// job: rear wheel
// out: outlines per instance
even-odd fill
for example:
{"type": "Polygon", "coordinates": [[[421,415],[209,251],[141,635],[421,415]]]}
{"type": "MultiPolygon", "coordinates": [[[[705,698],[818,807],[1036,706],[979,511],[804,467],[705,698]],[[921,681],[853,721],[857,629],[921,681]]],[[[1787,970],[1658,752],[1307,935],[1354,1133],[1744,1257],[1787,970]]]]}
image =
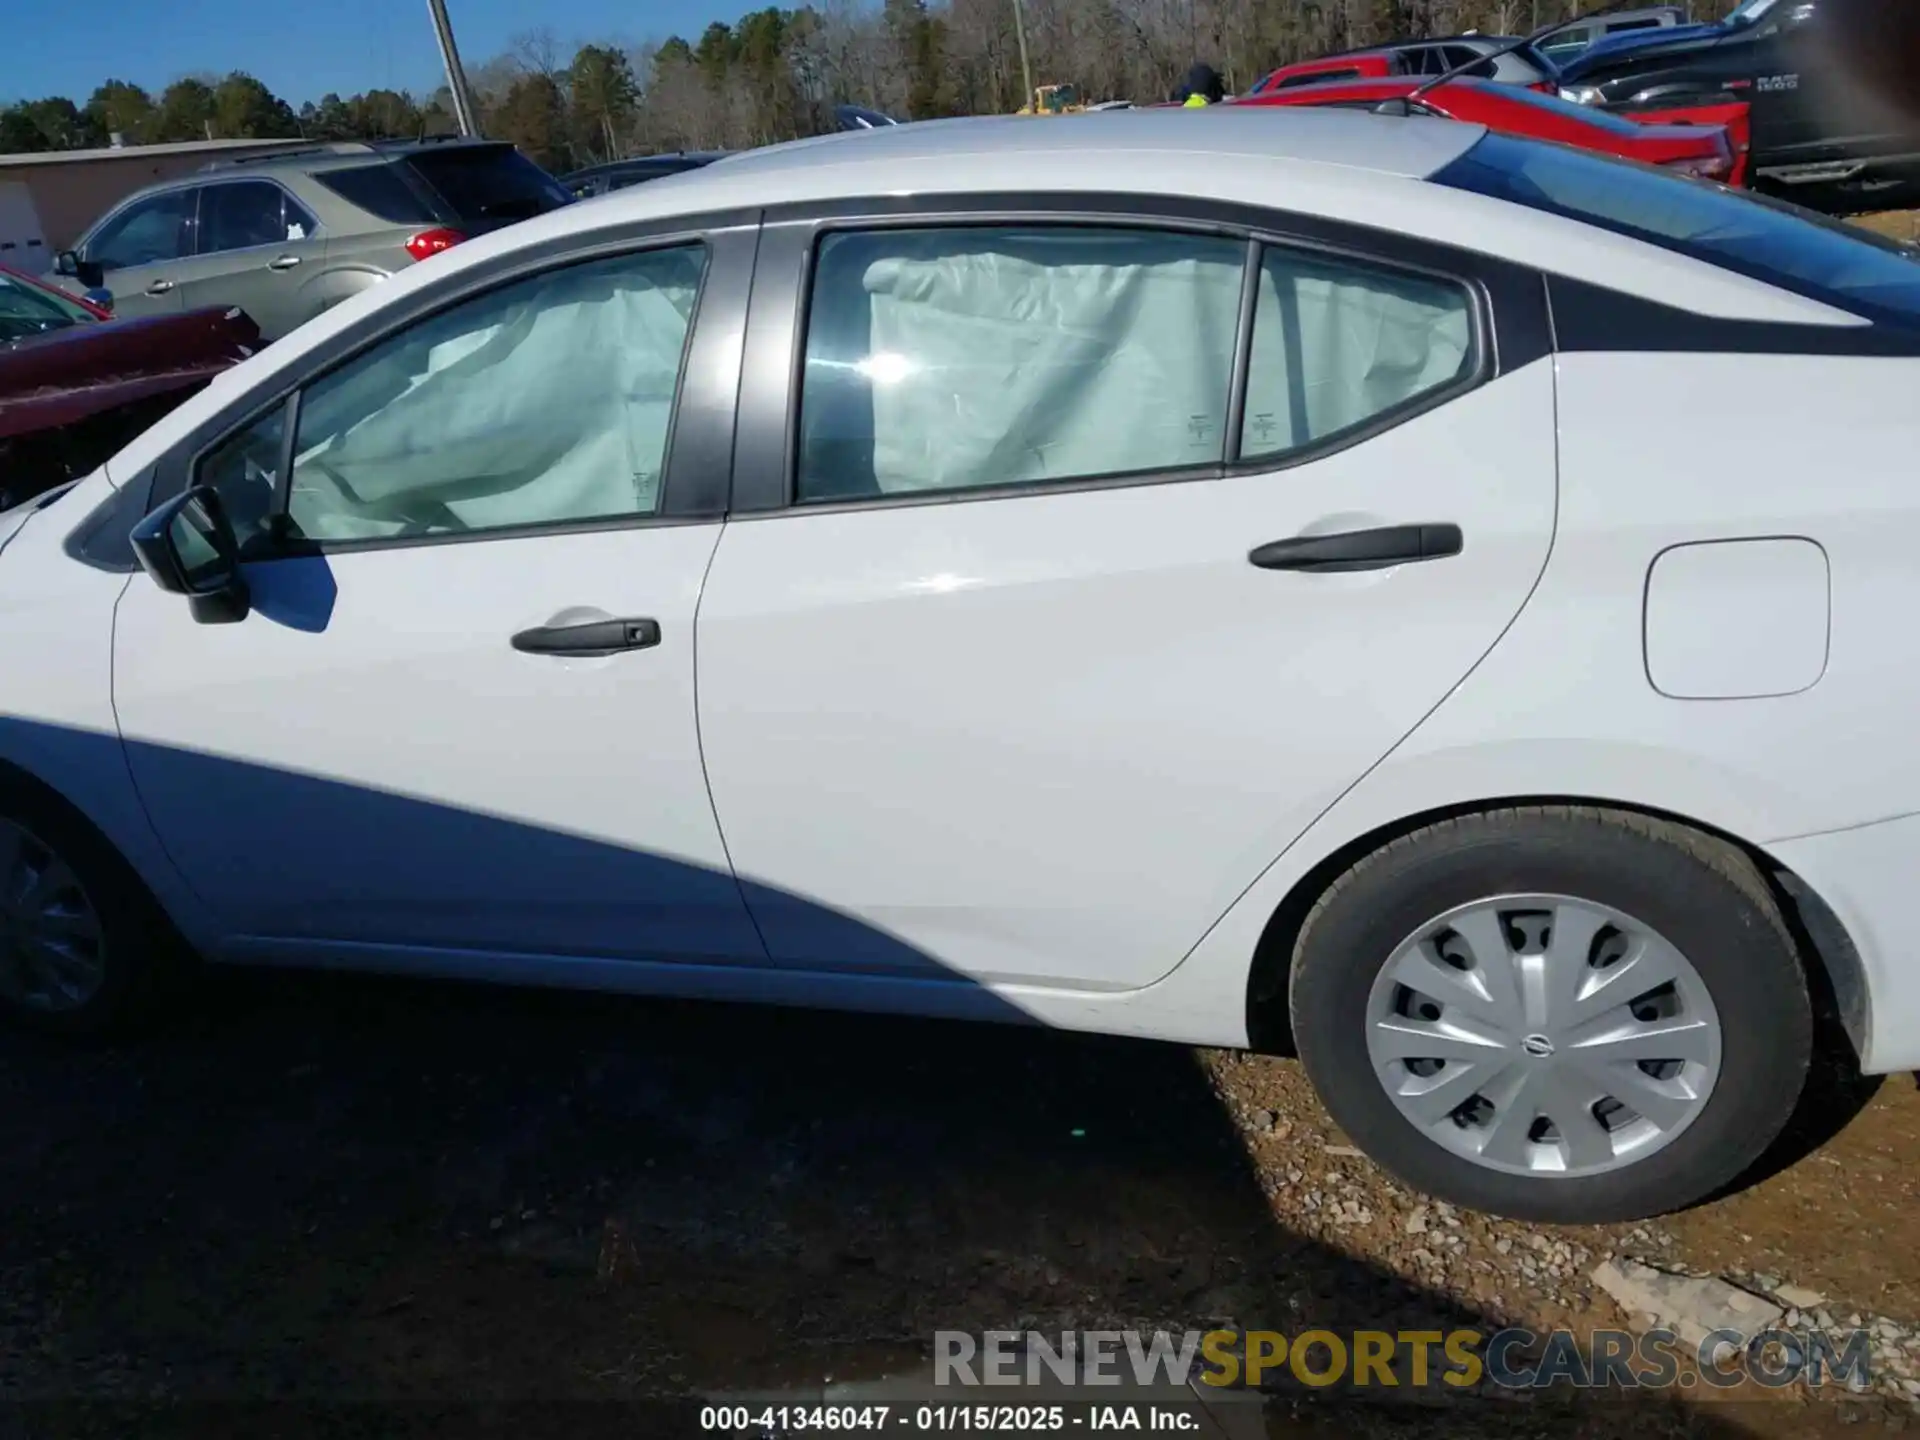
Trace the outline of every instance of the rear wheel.
{"type": "Polygon", "coordinates": [[[171,927],[127,865],[107,841],[64,805],[32,789],[0,781],[0,1013],[34,1028],[58,1034],[95,1036],[124,1033],[149,1018],[180,968],[181,949],[171,927]]]}
{"type": "Polygon", "coordinates": [[[1360,1146],[1417,1187],[1482,1210],[1539,1220],[1585,1222],[1634,1218],[1688,1204],[1737,1177],[1779,1132],[1802,1088],[1812,1041],[1806,982],[1772,895],[1742,852],[1693,830],[1619,812],[1539,806],[1444,821],[1396,841],[1357,864],[1328,889],[1302,927],[1291,973],[1292,1015],[1300,1057],[1332,1115],[1360,1146]]]}

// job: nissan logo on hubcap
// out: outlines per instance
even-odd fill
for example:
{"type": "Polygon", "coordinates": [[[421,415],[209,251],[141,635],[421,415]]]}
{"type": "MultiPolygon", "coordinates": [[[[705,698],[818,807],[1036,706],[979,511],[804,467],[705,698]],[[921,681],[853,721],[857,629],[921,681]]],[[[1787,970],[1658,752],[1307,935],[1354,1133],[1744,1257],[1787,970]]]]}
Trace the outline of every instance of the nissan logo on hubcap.
{"type": "Polygon", "coordinates": [[[1539,1058],[1552,1056],[1554,1048],[1550,1039],[1543,1034],[1530,1034],[1523,1039],[1522,1048],[1528,1055],[1539,1058]]]}

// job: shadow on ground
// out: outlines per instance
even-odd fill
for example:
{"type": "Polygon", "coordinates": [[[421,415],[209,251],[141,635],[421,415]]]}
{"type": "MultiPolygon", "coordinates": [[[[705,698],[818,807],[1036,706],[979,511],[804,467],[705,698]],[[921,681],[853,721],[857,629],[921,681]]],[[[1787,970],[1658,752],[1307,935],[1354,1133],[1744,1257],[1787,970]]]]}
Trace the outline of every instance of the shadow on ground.
{"type": "MultiPolygon", "coordinates": [[[[189,1409],[118,1411],[112,1433],[214,1433],[190,1405],[214,1401],[540,1402],[546,1421],[508,1427],[514,1433],[601,1433],[559,1402],[799,1385],[888,1373],[923,1360],[934,1329],[1131,1326],[1443,1328],[1481,1318],[1276,1224],[1235,1134],[1185,1049],[1032,1030],[344,977],[239,974],[212,983],[204,1008],[163,1037],[123,1050],[74,1050],[15,1035],[0,1042],[0,1399],[187,1402],[189,1409]]],[[[1567,1406],[1480,1402],[1464,1433],[1551,1433],[1729,1435],[1740,1431],[1657,1400],[1567,1406]]],[[[1462,1433],[1462,1418],[1316,1394],[1268,1412],[1276,1434],[1462,1433]]],[[[373,1411],[366,1433],[400,1433],[395,1411],[373,1411]]]]}

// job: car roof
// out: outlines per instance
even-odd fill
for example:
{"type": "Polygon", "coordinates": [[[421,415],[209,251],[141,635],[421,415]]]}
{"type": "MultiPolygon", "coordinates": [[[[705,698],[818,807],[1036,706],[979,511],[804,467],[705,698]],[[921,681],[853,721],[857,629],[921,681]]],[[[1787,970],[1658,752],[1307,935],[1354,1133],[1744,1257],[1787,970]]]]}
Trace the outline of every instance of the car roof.
{"type": "MultiPolygon", "coordinates": [[[[1334,112],[1309,112],[1283,118],[1224,105],[1193,108],[1153,108],[1048,117],[1000,116],[934,121],[822,136],[731,155],[699,170],[673,178],[678,206],[692,204],[689,186],[720,186],[750,173],[767,187],[765,203],[861,194],[872,190],[863,169],[898,162],[1004,161],[1026,155],[1069,153],[1081,158],[1109,189],[1128,191],[1127,156],[1144,151],[1192,154],[1196,164],[1230,168],[1240,158],[1276,160],[1422,179],[1456,158],[1481,137],[1481,129],[1334,112]]],[[[1019,188],[1012,171],[1007,187],[1019,188]]]]}
{"type": "Polygon", "coordinates": [[[206,179],[287,172],[310,173],[421,153],[468,148],[501,148],[510,145],[508,141],[455,135],[401,140],[322,142],[311,147],[254,157],[215,161],[190,174],[175,177],[153,188],[163,188],[206,179]]]}

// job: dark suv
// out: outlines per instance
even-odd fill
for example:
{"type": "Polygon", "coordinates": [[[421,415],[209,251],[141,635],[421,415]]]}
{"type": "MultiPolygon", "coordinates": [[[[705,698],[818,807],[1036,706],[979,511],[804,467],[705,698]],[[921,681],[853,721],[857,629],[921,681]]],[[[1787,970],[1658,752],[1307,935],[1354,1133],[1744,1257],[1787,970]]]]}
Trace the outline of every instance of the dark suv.
{"type": "Polygon", "coordinates": [[[222,164],[136,192],[102,216],[46,278],[75,293],[102,286],[112,293],[116,313],[135,317],[220,305],[244,308],[271,340],[390,274],[480,233],[557,208],[573,198],[551,176],[507,143],[456,139],[436,141],[332,144],[222,164]]]}
{"type": "Polygon", "coordinates": [[[565,187],[577,198],[588,198],[702,167],[720,158],[728,152],[679,152],[620,160],[587,167],[564,176],[559,183],[565,187]]]}
{"type": "Polygon", "coordinates": [[[1751,171],[1755,187],[1834,211],[1886,208],[1897,199],[1903,204],[1920,180],[1920,99],[1909,70],[1877,62],[1906,46],[1920,45],[1920,7],[1907,0],[1843,4],[1830,0],[1746,0],[1718,24],[1664,28],[1601,41],[1564,65],[1559,90],[1566,100],[1624,110],[1667,108],[1729,98],[1748,101],[1751,118],[1751,171]]]}

